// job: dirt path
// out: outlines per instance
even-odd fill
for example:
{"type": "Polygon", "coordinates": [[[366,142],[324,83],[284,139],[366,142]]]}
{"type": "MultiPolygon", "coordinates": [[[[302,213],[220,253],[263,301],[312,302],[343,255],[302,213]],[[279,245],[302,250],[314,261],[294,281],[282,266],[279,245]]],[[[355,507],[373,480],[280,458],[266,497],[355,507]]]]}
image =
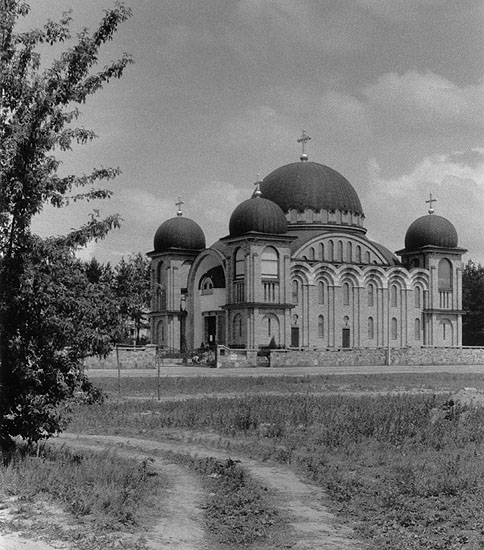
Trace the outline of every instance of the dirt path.
{"type": "MultiPolygon", "coordinates": [[[[161,472],[164,478],[168,479],[169,485],[165,492],[165,504],[163,508],[163,515],[158,518],[153,530],[144,533],[149,549],[157,550],[169,547],[174,550],[203,550],[206,546],[203,541],[204,535],[202,524],[203,513],[200,507],[203,497],[203,490],[195,475],[191,475],[187,469],[172,462],[156,456],[150,456],[153,461],[150,467],[161,472]]],[[[57,440],[57,443],[67,443],[69,447],[87,451],[99,451],[111,447],[116,444],[116,454],[121,457],[142,460],[146,458],[146,452],[153,452],[144,448],[144,446],[119,445],[120,442],[111,441],[112,437],[106,436],[99,437],[81,436],[80,438],[74,437],[70,434],[57,440]]]]}
{"type": "MultiPolygon", "coordinates": [[[[288,538],[285,548],[296,550],[362,550],[367,547],[356,538],[352,530],[342,525],[324,504],[327,500],[325,493],[318,487],[301,480],[290,470],[280,465],[262,463],[213,446],[220,442],[220,438],[203,437],[199,435],[194,441],[194,434],[179,431],[166,434],[167,440],[160,441],[114,436],[64,433],[58,438],[51,440],[54,445],[65,445],[82,450],[97,451],[114,448],[118,456],[142,460],[148,457],[152,459],[151,467],[159,471],[168,482],[161,510],[154,511],[151,523],[154,527],[143,532],[148,547],[152,550],[166,549],[179,550],[208,550],[210,547],[204,532],[203,513],[200,507],[204,498],[203,490],[197,477],[186,468],[174,463],[166,452],[202,457],[216,457],[222,460],[229,458],[240,461],[241,465],[258,483],[267,488],[273,503],[287,520],[288,534],[292,532],[293,536],[288,538]]],[[[21,533],[0,534],[0,550],[46,550],[73,549],[72,544],[53,540],[49,543],[41,540],[23,538],[21,533]]],[[[274,546],[264,546],[264,550],[273,550],[274,546]]]]}
{"type": "MultiPolygon", "coordinates": [[[[202,550],[210,548],[204,543],[203,512],[199,506],[204,496],[202,488],[196,475],[190,473],[187,469],[172,462],[157,456],[151,456],[150,469],[159,471],[168,482],[168,486],[164,488],[164,501],[159,510],[153,510],[154,527],[142,533],[150,550],[158,550],[168,548],[172,550],[202,550]]],[[[58,541],[45,542],[37,538],[29,539],[22,537],[21,533],[0,534],[0,550],[46,550],[71,549],[76,547],[66,542],[58,541]]],[[[98,451],[111,447],[113,442],[103,442],[109,438],[103,437],[96,440],[67,438],[50,441],[55,444],[66,444],[79,450],[98,451]]],[[[146,451],[140,448],[135,449],[127,445],[123,448],[116,446],[116,454],[121,457],[142,460],[146,458],[146,451]]],[[[129,548],[130,536],[120,536],[125,548],[129,548]]],[[[54,514],[59,518],[59,510],[54,514]]]]}
{"type": "MultiPolygon", "coordinates": [[[[230,458],[240,461],[243,468],[269,490],[282,513],[289,518],[288,522],[295,532],[294,543],[287,547],[299,550],[361,550],[365,547],[355,537],[351,529],[340,524],[334,515],[330,513],[324,503],[326,496],[320,488],[302,481],[290,470],[279,465],[267,465],[218,449],[211,449],[199,444],[171,441],[160,442],[156,441],[116,436],[81,435],[66,433],[56,440],[60,444],[65,443],[71,446],[92,449],[101,449],[114,446],[119,454],[128,452],[131,456],[146,457],[146,453],[154,454],[159,461],[159,453],[173,452],[201,457],[214,456],[221,459],[230,458]]],[[[200,517],[197,510],[193,509],[185,513],[179,513],[175,510],[183,510],[187,504],[186,499],[193,501],[193,492],[177,490],[170,505],[175,512],[171,518],[170,548],[203,549],[201,544],[200,517]],[[199,546],[187,546],[198,542],[184,539],[187,529],[194,530],[198,535],[199,546]],[[177,522],[177,518],[184,519],[187,513],[195,522],[186,527],[177,522]]],[[[179,482],[190,474],[184,469],[179,482]]],[[[163,533],[163,527],[158,530],[163,533]]]]}

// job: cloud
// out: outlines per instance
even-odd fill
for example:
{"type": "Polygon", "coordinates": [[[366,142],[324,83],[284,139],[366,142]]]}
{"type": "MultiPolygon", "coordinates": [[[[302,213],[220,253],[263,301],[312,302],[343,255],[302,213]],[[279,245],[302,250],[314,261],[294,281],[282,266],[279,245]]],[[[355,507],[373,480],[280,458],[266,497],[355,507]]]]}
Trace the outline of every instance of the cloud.
{"type": "Polygon", "coordinates": [[[370,139],[373,133],[372,121],[368,107],[364,102],[349,94],[336,91],[328,91],[319,98],[314,108],[315,116],[330,139],[348,143],[355,145],[359,144],[362,145],[370,139]]]}
{"type": "Polygon", "coordinates": [[[187,215],[199,224],[205,233],[207,244],[209,246],[222,237],[228,235],[229,231],[229,220],[232,213],[236,206],[251,196],[253,189],[248,186],[241,189],[230,183],[217,181],[213,181],[197,191],[187,202],[187,215]]]}
{"type": "Polygon", "coordinates": [[[295,140],[295,131],[299,132],[302,125],[306,125],[309,131],[322,136],[327,135],[333,139],[336,133],[347,138],[356,133],[366,139],[371,131],[371,122],[369,110],[365,102],[352,95],[340,91],[332,90],[322,93],[316,89],[310,89],[297,86],[277,86],[270,88],[265,88],[259,95],[258,105],[253,105],[244,111],[228,119],[221,133],[222,140],[231,147],[254,143],[259,147],[275,149],[295,140]]]}
{"type": "Polygon", "coordinates": [[[484,151],[477,149],[469,151],[428,156],[421,160],[411,172],[394,178],[385,178],[381,176],[378,164],[373,158],[369,165],[369,185],[361,195],[369,230],[369,236],[394,250],[403,248],[405,232],[414,220],[427,213],[428,206],[425,202],[431,193],[438,200],[434,205],[435,213],[448,219],[455,225],[459,238],[459,246],[469,249],[469,256],[475,260],[484,263],[484,246],[481,236],[484,232],[484,221],[482,215],[484,208],[484,151]],[[473,163],[467,162],[467,158],[473,158],[473,163]]]}
{"type": "Polygon", "coordinates": [[[238,4],[238,16],[259,38],[259,43],[290,56],[296,55],[303,61],[308,50],[338,56],[356,53],[361,50],[362,45],[371,40],[373,26],[370,20],[365,20],[365,25],[361,25],[364,14],[347,3],[316,0],[240,0],[238,4]]]}
{"type": "Polygon", "coordinates": [[[443,2],[440,0],[399,0],[390,2],[387,0],[356,0],[357,4],[365,9],[375,13],[379,16],[391,21],[402,22],[408,22],[414,20],[421,15],[423,10],[428,10],[436,7],[443,2]]]}
{"type": "Polygon", "coordinates": [[[249,147],[258,150],[262,147],[274,150],[294,137],[292,131],[292,123],[287,115],[272,106],[266,105],[261,105],[256,107],[247,109],[246,111],[228,119],[220,135],[221,144],[230,147],[244,148],[249,147]]]}
{"type": "Polygon", "coordinates": [[[373,117],[380,125],[389,128],[396,126],[407,131],[426,131],[435,133],[436,131],[463,128],[484,129],[484,79],[478,83],[460,87],[456,84],[445,78],[432,72],[427,72],[423,74],[413,71],[409,71],[401,75],[396,73],[387,73],[379,77],[377,81],[365,87],[361,92],[367,101],[373,117]]]}

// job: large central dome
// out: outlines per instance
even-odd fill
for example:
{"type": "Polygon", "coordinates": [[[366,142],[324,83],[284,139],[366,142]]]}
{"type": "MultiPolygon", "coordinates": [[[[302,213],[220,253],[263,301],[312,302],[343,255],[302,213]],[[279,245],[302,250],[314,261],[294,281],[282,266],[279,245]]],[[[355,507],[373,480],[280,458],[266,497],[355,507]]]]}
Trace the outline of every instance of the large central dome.
{"type": "Polygon", "coordinates": [[[355,190],[348,180],[332,168],[315,162],[302,161],[285,165],[275,170],[265,177],[261,185],[262,196],[278,204],[284,212],[294,209],[301,211],[308,209],[333,211],[350,212],[356,215],[364,216],[362,206],[355,190]]]}

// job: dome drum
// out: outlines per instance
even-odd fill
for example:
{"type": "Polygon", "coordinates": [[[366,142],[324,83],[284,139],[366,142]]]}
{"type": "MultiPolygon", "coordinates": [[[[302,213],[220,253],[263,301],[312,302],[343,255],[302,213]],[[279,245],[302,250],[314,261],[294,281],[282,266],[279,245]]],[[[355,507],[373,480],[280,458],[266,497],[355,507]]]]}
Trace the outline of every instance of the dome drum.
{"type": "Polygon", "coordinates": [[[357,227],[362,229],[362,223],[364,219],[364,215],[347,211],[321,209],[315,210],[308,208],[302,211],[292,208],[287,212],[287,218],[289,223],[299,225],[304,224],[341,225],[351,227],[357,227]]]}

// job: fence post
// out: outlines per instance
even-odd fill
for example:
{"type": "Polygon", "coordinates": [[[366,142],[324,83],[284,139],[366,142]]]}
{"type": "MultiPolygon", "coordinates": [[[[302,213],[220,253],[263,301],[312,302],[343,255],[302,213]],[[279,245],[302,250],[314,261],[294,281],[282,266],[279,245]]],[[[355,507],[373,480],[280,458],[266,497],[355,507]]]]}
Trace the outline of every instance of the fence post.
{"type": "Polygon", "coordinates": [[[115,347],[116,349],[116,357],[118,376],[118,396],[121,397],[121,375],[120,368],[119,351],[117,343],[115,347]]]}
{"type": "Polygon", "coordinates": [[[160,377],[160,361],[164,361],[161,358],[158,362],[157,369],[157,392],[158,400],[159,402],[161,398],[160,395],[160,386],[161,382],[160,377]]]}

